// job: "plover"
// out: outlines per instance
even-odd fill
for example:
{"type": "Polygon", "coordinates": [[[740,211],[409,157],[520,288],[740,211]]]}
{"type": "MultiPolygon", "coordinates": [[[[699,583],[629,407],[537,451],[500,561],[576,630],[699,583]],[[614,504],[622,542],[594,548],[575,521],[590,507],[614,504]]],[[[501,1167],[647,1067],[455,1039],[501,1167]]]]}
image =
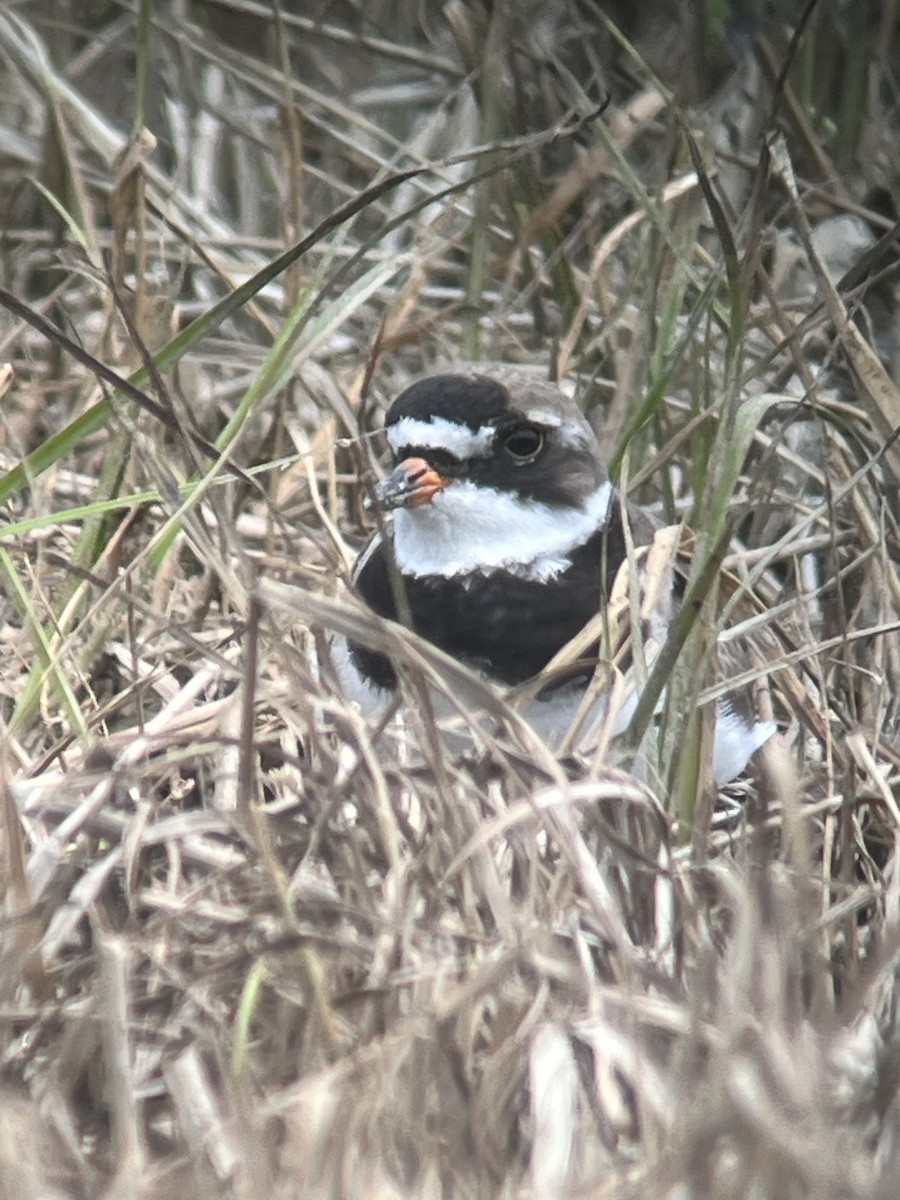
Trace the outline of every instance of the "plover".
{"type": "MultiPolygon", "coordinates": [[[[377,533],[359,556],[353,574],[354,589],[377,615],[397,620],[399,611],[387,555],[393,553],[410,624],[416,633],[498,685],[511,688],[535,677],[608,601],[618,571],[627,556],[626,518],[634,544],[645,545],[654,539],[654,524],[641,509],[627,508],[609,480],[595,433],[574,402],[555,386],[511,367],[472,368],[422,379],[405,390],[388,409],[384,428],[393,459],[392,471],[375,488],[375,501],[392,514],[389,549],[377,533]]],[[[775,732],[774,724],[741,715],[727,698],[718,702],[712,773],[720,785],[741,774],[753,753],[775,732]]],[[[541,689],[524,714],[552,742],[564,734],[590,681],[591,665],[541,689]]],[[[351,643],[346,663],[359,686],[351,689],[367,708],[385,705],[397,687],[396,671],[387,656],[351,643]]],[[[658,611],[663,626],[677,601],[674,593],[658,611]]],[[[633,702],[619,718],[619,733],[633,707],[633,702]]],[[[653,631],[657,642],[666,636],[662,627],[653,631]]]]}

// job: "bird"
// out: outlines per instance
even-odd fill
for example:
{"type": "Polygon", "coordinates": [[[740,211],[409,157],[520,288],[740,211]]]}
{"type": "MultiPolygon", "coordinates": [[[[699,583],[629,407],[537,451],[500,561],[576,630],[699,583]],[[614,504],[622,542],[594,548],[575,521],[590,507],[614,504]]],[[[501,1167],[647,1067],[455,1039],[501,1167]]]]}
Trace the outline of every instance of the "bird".
{"type": "MultiPolygon", "coordinates": [[[[358,554],[350,585],[367,607],[381,618],[405,619],[418,635],[503,689],[521,687],[538,676],[600,611],[614,591],[619,570],[628,557],[628,544],[648,546],[658,525],[644,510],[624,502],[610,480],[596,435],[575,402],[556,385],[517,367],[473,365],[421,378],[402,391],[387,410],[383,428],[392,457],[391,470],[374,488],[374,502],[389,519],[358,554]],[[400,582],[392,581],[392,559],[400,582]]],[[[729,696],[717,702],[712,775],[719,786],[737,777],[775,730],[774,724],[745,714],[729,696]]],[[[551,745],[562,740],[590,684],[594,663],[580,660],[537,692],[524,714],[551,745]]],[[[398,688],[396,669],[388,656],[351,640],[343,647],[338,672],[348,694],[368,713],[383,710],[398,688]]],[[[652,639],[661,644],[678,601],[678,582],[654,609],[652,639]]],[[[636,704],[636,686],[613,731],[620,734],[636,704]]]]}

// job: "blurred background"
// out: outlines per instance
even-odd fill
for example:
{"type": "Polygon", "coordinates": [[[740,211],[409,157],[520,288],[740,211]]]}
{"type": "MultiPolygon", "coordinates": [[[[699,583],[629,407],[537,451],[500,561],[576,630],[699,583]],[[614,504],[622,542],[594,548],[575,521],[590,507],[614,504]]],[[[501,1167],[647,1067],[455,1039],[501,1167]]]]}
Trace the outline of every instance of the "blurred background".
{"type": "Polygon", "coordinates": [[[9,0],[0,15],[0,770],[4,802],[0,984],[0,1197],[531,1196],[893,1198],[898,1175],[897,1006],[900,654],[898,199],[900,195],[900,20],[896,0],[483,3],[9,0]],[[731,534],[722,604],[681,655],[648,779],[588,755],[560,765],[504,729],[475,756],[435,762],[427,722],[374,730],[335,692],[327,638],[367,627],[347,588],[349,566],[372,525],[363,497],[383,449],[374,433],[389,402],[415,376],[459,361],[514,362],[561,381],[589,413],[621,487],[665,522],[689,521],[702,547],[731,534]],[[736,625],[757,643],[750,680],[778,722],[786,762],[715,797],[704,792],[681,727],[720,684],[705,673],[707,643],[736,625]]]}

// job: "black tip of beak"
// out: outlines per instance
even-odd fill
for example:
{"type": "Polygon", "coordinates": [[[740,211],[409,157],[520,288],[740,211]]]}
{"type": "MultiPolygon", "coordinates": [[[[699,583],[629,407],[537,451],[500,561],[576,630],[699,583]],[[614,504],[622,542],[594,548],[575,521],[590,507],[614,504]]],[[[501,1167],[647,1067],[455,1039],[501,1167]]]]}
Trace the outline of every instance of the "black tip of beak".
{"type": "Polygon", "coordinates": [[[388,510],[418,505],[430,502],[435,495],[446,488],[449,481],[443,477],[423,458],[409,458],[400,463],[386,478],[378,483],[373,490],[373,498],[383,509],[388,510]]]}

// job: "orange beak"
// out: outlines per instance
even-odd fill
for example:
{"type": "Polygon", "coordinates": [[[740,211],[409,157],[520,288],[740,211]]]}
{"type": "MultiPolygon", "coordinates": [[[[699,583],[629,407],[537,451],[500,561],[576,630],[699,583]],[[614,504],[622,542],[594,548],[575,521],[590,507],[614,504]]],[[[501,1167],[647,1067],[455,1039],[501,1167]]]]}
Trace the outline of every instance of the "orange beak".
{"type": "Polygon", "coordinates": [[[413,457],[404,460],[383,480],[374,487],[374,495],[381,507],[388,510],[404,507],[412,507],[430,502],[437,493],[445,489],[450,481],[437,473],[424,458],[413,457]]]}

